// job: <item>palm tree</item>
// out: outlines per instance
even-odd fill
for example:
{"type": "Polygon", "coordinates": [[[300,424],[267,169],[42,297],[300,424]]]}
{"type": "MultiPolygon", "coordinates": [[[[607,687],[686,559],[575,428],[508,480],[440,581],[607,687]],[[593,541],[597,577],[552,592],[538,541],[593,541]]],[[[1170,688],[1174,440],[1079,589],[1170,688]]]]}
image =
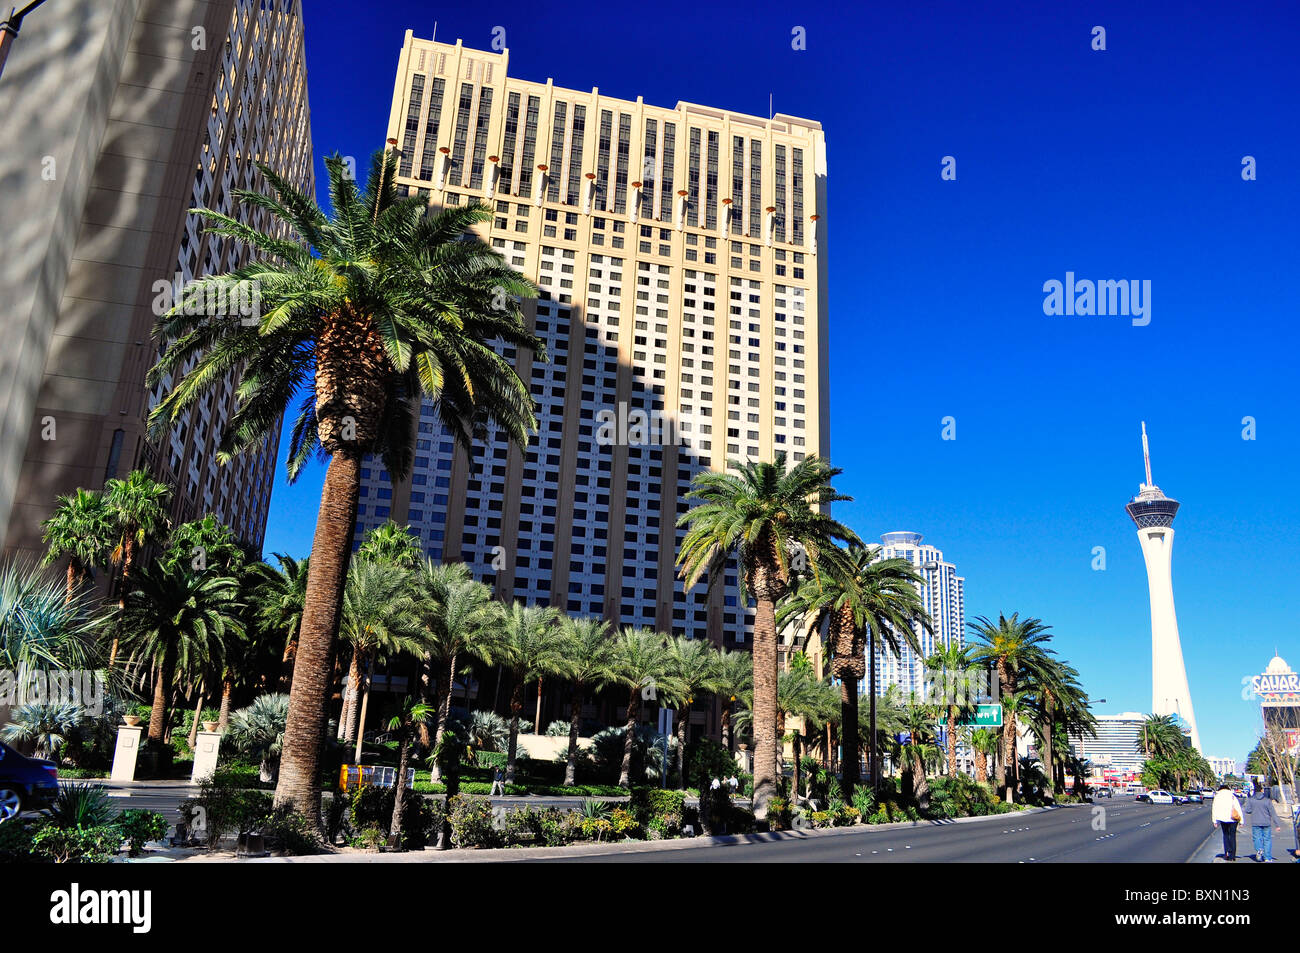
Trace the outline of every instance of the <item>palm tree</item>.
{"type": "Polygon", "coordinates": [[[735,473],[703,472],[697,475],[687,496],[699,502],[679,518],[678,527],[688,527],[677,560],[688,589],[707,574],[711,586],[718,580],[731,556],[738,558],[742,598],[751,593],[756,602],[752,649],[754,669],[754,812],[757,819],[765,819],[768,799],[775,793],[778,775],[777,698],[777,629],[774,609],[789,587],[792,558],[795,572],[805,567],[816,575],[821,554],[835,549],[836,541],[859,543],[856,534],[827,515],[830,503],[852,499],[835,491],[830,481],[841,472],[814,454],[788,468],[785,452],[777,453],[774,462],[729,462],[735,473]]]}
{"type": "Polygon", "coordinates": [[[1174,715],[1149,714],[1144,720],[1142,734],[1137,743],[1137,751],[1151,758],[1171,759],[1183,746],[1183,734],[1174,715]]]}
{"type": "Polygon", "coordinates": [[[12,715],[13,720],[0,729],[0,740],[7,742],[31,742],[34,746],[36,757],[57,760],[59,750],[65,744],[66,736],[80,724],[86,713],[77,705],[64,702],[41,704],[25,704],[14,709],[12,715]]]}
{"type": "MultiPolygon", "coordinates": [[[[117,578],[120,608],[125,607],[125,597],[141,548],[162,540],[168,529],[167,505],[171,489],[142,471],[133,471],[124,479],[110,479],[105,483],[104,497],[114,525],[115,543],[109,554],[110,562],[119,568],[117,578]]],[[[116,659],[119,638],[115,635],[109,652],[108,665],[112,666],[116,659]]]]}
{"type": "Polygon", "coordinates": [[[922,811],[929,806],[929,790],[927,765],[938,759],[939,750],[934,743],[934,729],[939,717],[939,710],[936,706],[923,703],[916,697],[912,697],[904,710],[902,727],[908,736],[908,741],[903,744],[900,754],[903,763],[907,765],[912,782],[912,794],[922,811]]]}
{"type": "Polygon", "coordinates": [[[528,606],[514,602],[505,613],[500,641],[492,647],[489,661],[502,666],[513,674],[513,685],[510,703],[511,715],[505,781],[509,783],[515,780],[520,713],[523,707],[523,691],[527,682],[564,671],[564,636],[558,625],[559,613],[552,607],[528,606]]]}
{"type": "Polygon", "coordinates": [[[419,539],[410,533],[408,527],[397,526],[391,519],[367,532],[362,544],[358,551],[358,555],[372,560],[392,562],[405,568],[415,568],[421,559],[419,539]]]}
{"type": "Polygon", "coordinates": [[[976,781],[980,783],[987,782],[989,775],[988,767],[990,757],[996,757],[1000,741],[998,732],[991,728],[980,728],[971,732],[970,744],[974,753],[975,761],[976,781]]]}
{"type": "Polygon", "coordinates": [[[932,679],[937,675],[942,693],[941,709],[946,719],[946,747],[948,775],[955,776],[957,772],[957,723],[959,716],[973,709],[974,700],[969,689],[969,674],[972,667],[970,657],[971,647],[959,646],[953,641],[939,647],[925,662],[932,679]]]}
{"type": "Polygon", "coordinates": [[[747,652],[723,649],[718,652],[718,662],[714,691],[719,700],[721,708],[721,730],[722,744],[733,753],[735,748],[735,734],[732,726],[734,705],[737,700],[752,691],[752,656],[747,652]]]}
{"type": "Polygon", "coordinates": [[[18,673],[21,678],[27,670],[41,669],[70,670],[94,668],[99,660],[95,640],[101,621],[90,615],[88,601],[79,594],[68,600],[64,584],[50,578],[30,562],[17,561],[0,564],[0,670],[18,673]]]}
{"type": "Polygon", "coordinates": [[[148,740],[156,746],[163,742],[169,699],[175,673],[195,670],[211,659],[220,656],[224,641],[243,633],[238,581],[234,577],[211,572],[193,573],[179,566],[158,564],[140,573],[125,598],[125,606],[119,613],[122,645],[136,661],[152,665],[154,672],[153,698],[148,733],[148,740]]]}
{"type": "MultiPolygon", "coordinates": [[[[999,689],[1005,698],[1016,696],[1021,678],[1046,678],[1048,658],[1054,653],[1044,646],[1051,640],[1050,628],[1036,618],[1020,619],[1017,612],[1009,618],[1001,613],[996,624],[983,615],[968,625],[979,644],[973,647],[972,661],[995,664],[999,682],[999,689]]],[[[1004,723],[1002,729],[1002,762],[1004,769],[1003,789],[1008,803],[1014,800],[1016,760],[1015,754],[1016,732],[1016,709],[1004,705],[1004,723]]]]}
{"type": "Polygon", "coordinates": [[[94,567],[104,564],[113,544],[114,524],[113,515],[102,493],[77,488],[72,494],[58,497],[54,513],[41,524],[47,551],[42,565],[51,565],[66,556],[68,560],[66,584],[66,598],[70,600],[75,592],[89,581],[94,567]]]}
{"type": "Polygon", "coordinates": [[[291,683],[305,598],[309,566],[309,556],[299,560],[284,554],[274,553],[279,569],[267,575],[258,586],[255,602],[258,607],[258,621],[260,625],[283,636],[279,689],[287,692],[291,683]]]}
{"type": "Polygon", "coordinates": [[[234,193],[243,204],[261,209],[297,239],[283,239],[207,209],[195,209],[215,225],[208,232],[248,245],[260,258],[229,275],[206,277],[190,285],[185,299],[159,320],[155,334],[169,346],[147,378],[152,388],[170,375],[176,383],[150,415],[152,432],[161,434],[201,397],[234,376],[241,404],[224,429],[219,454],[224,460],[257,446],[277,430],[288,403],[303,400],[289,440],[289,479],[317,452],[329,458],[312,551],[276,805],[292,806],[316,825],[320,806],[319,760],[334,638],[338,627],[358,503],[361,463],[366,454],[378,454],[395,480],[409,472],[420,397],[431,399],[436,413],[463,445],[469,447],[477,426],[493,421],[523,448],[535,423],[531,396],[509,361],[489,345],[495,341],[542,354],[542,343],[524,329],[517,299],[537,291],[488,246],[466,233],[492,218],[490,208],[474,203],[430,214],[425,197],[398,197],[395,150],[374,155],[366,188],[359,189],[341,155],[326,159],[333,218],[267,166],[258,166],[276,196],[240,189],[234,193]],[[210,290],[223,289],[233,280],[255,284],[263,311],[256,325],[195,313],[210,290]]]}
{"type": "Polygon", "coordinates": [[[411,744],[416,726],[426,722],[434,711],[434,707],[407,695],[402,700],[399,711],[388,723],[389,730],[397,732],[400,740],[399,758],[395,782],[394,803],[390,827],[389,846],[399,848],[403,845],[401,835],[405,802],[406,780],[409,765],[411,744]]]}
{"type": "MultiPolygon", "coordinates": [[[[490,587],[473,579],[465,564],[440,564],[426,558],[421,564],[415,583],[417,597],[415,609],[423,629],[427,650],[426,660],[433,670],[433,684],[437,705],[434,747],[440,742],[447,725],[455,682],[459,669],[469,657],[489,658],[500,639],[504,609],[493,597],[490,587]]],[[[440,780],[440,767],[435,759],[431,774],[435,781],[440,780]]]]}
{"type": "Polygon", "coordinates": [[[677,708],[676,734],[677,738],[676,766],[679,780],[685,788],[684,761],[691,707],[696,697],[703,693],[716,691],[718,672],[718,654],[707,641],[676,636],[665,641],[668,652],[668,672],[674,688],[673,700],[677,708]]]}
{"type": "Polygon", "coordinates": [[[578,743],[583,703],[588,692],[602,688],[612,679],[616,656],[615,642],[608,622],[592,618],[576,618],[565,616],[560,623],[563,640],[562,650],[564,662],[561,673],[572,685],[569,739],[564,782],[566,786],[575,784],[578,743]]]}
{"type": "Polygon", "coordinates": [[[421,652],[423,648],[412,590],[411,573],[398,565],[359,557],[350,564],[344,595],[340,628],[341,639],[352,647],[348,690],[340,720],[344,742],[356,742],[355,758],[360,763],[373,667],[376,661],[401,652],[421,652]]]}
{"type": "Polygon", "coordinates": [[[236,711],[231,715],[225,737],[235,751],[257,759],[260,764],[259,777],[262,782],[273,782],[278,769],[278,761],[281,753],[289,700],[286,694],[270,694],[257,697],[250,706],[236,711]]]}
{"type": "Polygon", "coordinates": [[[660,692],[669,698],[680,694],[677,686],[670,676],[670,659],[663,635],[648,629],[623,628],[617,637],[611,681],[628,689],[625,725],[623,759],[620,771],[619,786],[627,788],[632,784],[634,736],[639,720],[642,699],[659,701],[660,692]]]}

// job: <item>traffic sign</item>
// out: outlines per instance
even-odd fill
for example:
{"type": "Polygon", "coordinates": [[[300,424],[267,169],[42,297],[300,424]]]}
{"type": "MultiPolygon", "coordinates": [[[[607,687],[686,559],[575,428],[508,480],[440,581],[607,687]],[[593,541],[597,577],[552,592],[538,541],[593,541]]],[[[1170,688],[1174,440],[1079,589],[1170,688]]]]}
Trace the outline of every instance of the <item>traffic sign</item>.
{"type": "Polygon", "coordinates": [[[1002,718],[1002,706],[998,703],[976,705],[976,711],[960,716],[956,725],[970,727],[1001,727],[1003,723],[1002,718]]]}

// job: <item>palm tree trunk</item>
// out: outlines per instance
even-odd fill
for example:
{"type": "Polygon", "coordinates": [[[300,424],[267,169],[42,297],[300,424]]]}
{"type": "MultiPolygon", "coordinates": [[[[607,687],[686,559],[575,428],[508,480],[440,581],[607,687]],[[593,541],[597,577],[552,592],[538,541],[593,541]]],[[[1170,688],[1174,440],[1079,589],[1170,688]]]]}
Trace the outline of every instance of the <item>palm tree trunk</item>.
{"type": "Polygon", "coordinates": [[[1046,738],[1043,755],[1044,767],[1049,786],[1049,791],[1055,791],[1055,774],[1053,758],[1054,736],[1054,699],[1050,691],[1045,693],[1046,722],[1045,731],[1046,738]]]}
{"type": "Polygon", "coordinates": [[[355,741],[355,731],[356,711],[361,689],[361,651],[359,646],[354,646],[349,671],[347,692],[340,721],[341,738],[346,744],[355,741]]]}
{"type": "Polygon", "coordinates": [[[511,784],[516,778],[516,770],[519,724],[519,714],[523,706],[523,697],[524,681],[522,673],[518,673],[512,690],[510,706],[512,714],[508,744],[508,754],[506,771],[504,781],[511,784]]]}
{"type": "Polygon", "coordinates": [[[581,711],[583,699],[583,685],[575,685],[571,701],[571,713],[569,739],[564,785],[569,786],[575,784],[576,774],[576,764],[580,727],[581,711]]]}
{"type": "Polygon", "coordinates": [[[202,709],[203,704],[206,698],[205,691],[200,691],[194,711],[191,728],[187,739],[190,749],[193,750],[197,741],[197,736],[202,709]]]}
{"type": "MultiPolygon", "coordinates": [[[[441,742],[448,722],[452,691],[457,661],[457,654],[453,652],[448,663],[439,677],[437,686],[438,700],[436,728],[434,740],[434,751],[441,742]]],[[[435,757],[431,774],[432,780],[437,783],[441,778],[441,767],[435,757]]]]}
{"type": "Polygon", "coordinates": [[[220,706],[218,727],[222,732],[228,727],[232,706],[233,684],[233,679],[228,675],[223,680],[221,701],[220,706]]]}
{"type": "MultiPolygon", "coordinates": [[[[1014,708],[1007,707],[1004,721],[1002,750],[1004,785],[1004,797],[1008,803],[1014,803],[1016,757],[1015,756],[1016,734],[1016,718],[1014,708]]],[[[1000,683],[1010,698],[1014,699],[1015,686],[1005,659],[998,661],[998,671],[1000,683]]]]}
{"type": "Polygon", "coordinates": [[[358,721],[355,736],[355,764],[361,764],[365,725],[371,686],[373,662],[367,657],[365,674],[363,679],[364,687],[358,714],[358,721]]]}
{"type": "Polygon", "coordinates": [[[780,594],[777,586],[767,585],[760,590],[753,586],[756,598],[756,612],[753,633],[753,701],[752,724],[754,751],[753,811],[757,820],[766,820],[768,800],[776,793],[780,763],[776,725],[777,719],[777,687],[778,667],[777,634],[775,620],[775,600],[780,594]]]}
{"type": "Polygon", "coordinates": [[[65,604],[71,603],[78,582],[78,573],[76,569],[76,559],[70,559],[67,570],[66,579],[65,604]]]}
{"type": "Polygon", "coordinates": [[[876,674],[875,630],[873,625],[869,632],[869,653],[868,660],[869,670],[867,692],[869,696],[869,770],[873,792],[878,798],[879,792],[879,765],[876,694],[875,690],[876,674]]]}
{"type": "Polygon", "coordinates": [[[631,781],[631,771],[634,733],[639,714],[640,686],[633,686],[630,691],[626,714],[624,750],[619,782],[620,787],[629,788],[631,781]]]}
{"type": "Polygon", "coordinates": [[[987,761],[984,752],[976,746],[974,750],[976,779],[977,783],[985,783],[987,780],[987,761]]]}
{"type": "Polygon", "coordinates": [[[858,678],[851,674],[846,674],[841,680],[841,736],[843,748],[841,789],[846,803],[852,803],[853,794],[859,780],[858,699],[858,678]]]}
{"type": "Polygon", "coordinates": [[[298,647],[299,630],[295,630],[286,644],[281,661],[279,680],[279,688],[281,692],[290,690],[298,647]]]}
{"type": "Polygon", "coordinates": [[[801,732],[796,731],[793,736],[792,743],[792,753],[793,757],[791,787],[791,805],[797,803],[800,778],[801,741],[802,737],[801,732]]]}
{"type": "Polygon", "coordinates": [[[326,698],[331,660],[331,647],[337,632],[347,567],[350,559],[359,491],[361,455],[356,451],[340,450],[333,454],[325,479],[309,568],[304,608],[285,731],[280,771],[274,802],[276,807],[290,806],[319,829],[321,804],[320,757],[325,726],[326,698]]]}
{"type": "Polygon", "coordinates": [[[148,734],[148,740],[159,747],[163,743],[170,685],[172,678],[172,652],[171,645],[164,646],[163,655],[156,674],[148,734]]]}
{"type": "Polygon", "coordinates": [[[734,703],[730,698],[721,701],[721,720],[720,728],[722,745],[734,756],[734,739],[732,729],[732,707],[734,703]]]}
{"type": "Polygon", "coordinates": [[[957,712],[955,706],[949,705],[947,723],[947,761],[949,777],[955,777],[957,770],[957,733],[956,728],[957,712]]]}
{"type": "Polygon", "coordinates": [[[535,711],[534,728],[534,734],[543,735],[543,729],[541,723],[541,714],[543,687],[543,679],[539,677],[537,683],[536,707],[535,711]]]}
{"type": "Polygon", "coordinates": [[[389,841],[390,847],[401,848],[401,836],[404,807],[404,798],[406,786],[406,776],[409,764],[410,741],[409,730],[403,725],[397,775],[395,782],[395,793],[389,841]]]}
{"type": "MultiPolygon", "coordinates": [[[[678,711],[678,722],[676,726],[677,747],[676,760],[676,768],[680,786],[685,789],[684,772],[684,755],[687,742],[688,726],[691,708],[690,703],[683,701],[678,711]]],[[[667,773],[667,764],[663,768],[667,773]]]]}

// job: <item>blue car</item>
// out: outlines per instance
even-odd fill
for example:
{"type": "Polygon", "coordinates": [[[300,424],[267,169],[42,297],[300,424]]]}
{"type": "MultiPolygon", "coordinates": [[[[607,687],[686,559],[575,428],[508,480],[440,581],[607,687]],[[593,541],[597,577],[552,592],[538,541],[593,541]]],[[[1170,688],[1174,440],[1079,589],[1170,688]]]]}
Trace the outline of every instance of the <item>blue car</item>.
{"type": "Polygon", "coordinates": [[[26,757],[0,742],[0,824],[28,810],[39,810],[50,806],[58,795],[57,767],[53,762],[26,757]]]}

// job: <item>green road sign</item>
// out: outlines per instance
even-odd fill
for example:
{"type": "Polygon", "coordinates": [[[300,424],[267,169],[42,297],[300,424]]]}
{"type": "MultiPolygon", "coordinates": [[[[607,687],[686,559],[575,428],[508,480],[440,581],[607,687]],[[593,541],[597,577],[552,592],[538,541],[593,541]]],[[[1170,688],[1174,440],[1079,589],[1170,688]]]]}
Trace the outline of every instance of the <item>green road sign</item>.
{"type": "Polygon", "coordinates": [[[979,704],[974,713],[964,715],[958,719],[957,725],[972,727],[1001,727],[1003,723],[1002,718],[1002,706],[998,703],[991,703],[987,704],[979,704]]]}

